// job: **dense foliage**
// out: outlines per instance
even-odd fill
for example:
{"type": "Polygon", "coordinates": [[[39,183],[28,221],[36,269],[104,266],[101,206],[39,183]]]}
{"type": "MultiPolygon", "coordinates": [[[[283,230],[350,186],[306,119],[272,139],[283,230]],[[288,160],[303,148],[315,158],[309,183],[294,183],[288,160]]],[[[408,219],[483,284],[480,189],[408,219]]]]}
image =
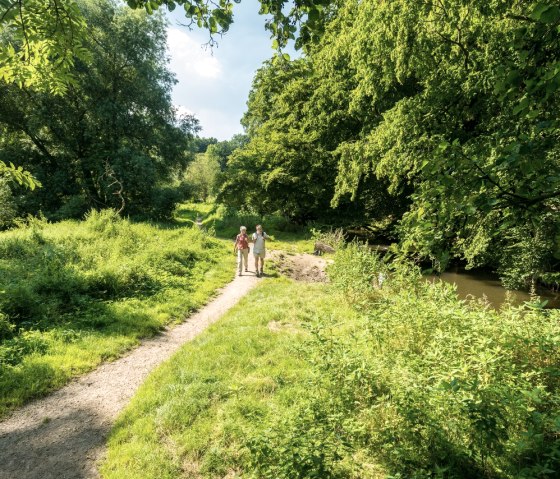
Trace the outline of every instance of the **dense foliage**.
{"type": "Polygon", "coordinates": [[[35,213],[39,209],[52,218],[79,217],[90,208],[112,207],[129,214],[145,214],[158,217],[169,217],[177,200],[176,194],[164,186],[175,172],[184,168],[191,158],[189,150],[193,135],[199,126],[192,117],[178,117],[171,103],[170,93],[175,80],[167,68],[166,47],[166,22],[162,16],[133,12],[108,0],[101,2],[84,1],[80,4],[89,26],[90,35],[84,41],[90,54],[88,62],[77,60],[72,71],[74,80],[63,96],[0,83],[0,160],[11,161],[28,169],[41,181],[44,187],[26,195],[20,203],[21,210],[35,213]]]}
{"type": "Polygon", "coordinates": [[[470,266],[490,265],[499,270],[508,287],[529,285],[546,272],[558,271],[560,264],[560,161],[559,139],[560,65],[560,8],[550,1],[440,1],[404,0],[381,2],[347,0],[329,15],[324,32],[306,47],[306,57],[290,62],[280,56],[267,63],[256,75],[244,121],[251,142],[233,155],[229,182],[225,184],[223,200],[234,202],[236,185],[245,177],[244,201],[266,210],[276,207],[297,217],[328,211],[328,207],[354,206],[354,213],[365,222],[382,217],[397,219],[402,253],[433,260],[435,268],[443,269],[451,258],[460,258],[470,266]]]}
{"type": "Polygon", "coordinates": [[[317,89],[317,79],[307,60],[302,59],[289,63],[281,56],[275,56],[257,72],[249,98],[248,109],[242,121],[249,136],[249,142],[234,152],[230,159],[219,199],[227,204],[238,207],[249,206],[261,214],[279,212],[299,222],[320,219],[327,221],[349,222],[382,217],[402,209],[402,201],[390,195],[380,182],[371,185],[375,192],[368,197],[360,196],[360,201],[353,203],[341,201],[335,208],[331,207],[337,173],[337,162],[332,153],[342,139],[359,131],[359,123],[341,112],[349,97],[344,93],[345,85],[329,85],[329,91],[317,89]]]}
{"type": "MultiPolygon", "coordinates": [[[[72,68],[76,57],[88,58],[88,47],[84,45],[88,32],[89,20],[75,0],[0,0],[0,35],[8,31],[11,36],[10,41],[0,45],[0,79],[7,82],[63,93],[73,81],[72,68]]],[[[328,15],[330,0],[301,0],[286,10],[284,1],[260,0],[259,13],[270,16],[264,26],[273,34],[275,46],[284,45],[290,40],[295,39],[299,27],[296,43],[300,47],[312,40],[313,35],[323,30],[322,20],[328,15]]],[[[134,9],[142,9],[151,14],[163,6],[172,12],[178,5],[183,8],[186,19],[209,32],[211,44],[215,42],[214,35],[225,33],[233,21],[233,7],[240,0],[223,0],[216,2],[205,0],[127,0],[127,4],[134,9]]]]}
{"type": "Polygon", "coordinates": [[[145,223],[135,224],[120,218],[112,209],[99,212],[91,212],[84,222],[66,221],[53,224],[35,220],[30,224],[0,234],[0,417],[11,408],[63,384],[74,375],[92,369],[103,360],[115,357],[136,344],[139,338],[153,335],[171,321],[179,319],[205,302],[211,293],[232,277],[234,261],[229,249],[197,228],[161,228],[145,223]]]}

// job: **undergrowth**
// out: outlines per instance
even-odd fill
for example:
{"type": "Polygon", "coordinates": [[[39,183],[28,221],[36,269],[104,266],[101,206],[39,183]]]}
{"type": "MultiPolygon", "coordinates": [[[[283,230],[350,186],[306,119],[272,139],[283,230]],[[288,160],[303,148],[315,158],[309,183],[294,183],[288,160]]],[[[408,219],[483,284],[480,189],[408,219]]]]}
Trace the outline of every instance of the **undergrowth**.
{"type": "Polygon", "coordinates": [[[116,357],[136,344],[141,338],[153,335],[172,321],[180,319],[203,304],[214,291],[233,276],[233,261],[226,246],[198,229],[141,223],[133,224],[109,210],[101,212],[91,212],[84,222],[69,221],[53,224],[34,219],[28,225],[0,234],[0,416],[10,409],[62,385],[72,376],[90,370],[102,361],[116,357]]]}
{"type": "Polygon", "coordinates": [[[211,329],[189,345],[150,378],[121,417],[113,433],[103,474],[106,479],[165,477],[290,479],[369,478],[525,479],[556,478],[560,472],[560,311],[540,309],[537,303],[494,310],[479,303],[459,301],[452,285],[423,281],[415,269],[404,265],[389,268],[381,259],[355,244],[339,251],[329,272],[331,285],[308,285],[269,279],[211,329]]]}

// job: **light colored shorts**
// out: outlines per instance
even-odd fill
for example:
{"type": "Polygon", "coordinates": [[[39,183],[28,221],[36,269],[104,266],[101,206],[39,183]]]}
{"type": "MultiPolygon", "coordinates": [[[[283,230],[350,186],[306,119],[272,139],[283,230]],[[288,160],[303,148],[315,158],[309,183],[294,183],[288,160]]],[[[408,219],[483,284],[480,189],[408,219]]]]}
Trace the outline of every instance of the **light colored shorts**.
{"type": "Polygon", "coordinates": [[[264,259],[266,255],[266,250],[258,251],[254,251],[253,249],[253,254],[255,258],[260,258],[264,259]]]}

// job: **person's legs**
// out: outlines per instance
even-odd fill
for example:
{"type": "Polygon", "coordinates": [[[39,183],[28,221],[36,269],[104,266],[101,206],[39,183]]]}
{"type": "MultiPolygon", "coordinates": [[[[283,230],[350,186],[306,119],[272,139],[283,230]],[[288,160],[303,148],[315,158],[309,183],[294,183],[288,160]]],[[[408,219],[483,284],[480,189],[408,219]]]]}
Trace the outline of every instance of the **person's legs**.
{"type": "Polygon", "coordinates": [[[249,250],[248,248],[243,250],[243,255],[245,271],[247,272],[248,270],[248,262],[249,250]]]}
{"type": "Polygon", "coordinates": [[[261,265],[260,274],[263,275],[264,265],[264,258],[261,258],[261,265]]]}
{"type": "Polygon", "coordinates": [[[238,264],[238,273],[240,277],[242,274],[243,255],[243,251],[238,249],[238,256],[237,260],[238,264]]]}
{"type": "Polygon", "coordinates": [[[258,269],[259,261],[259,256],[256,254],[254,254],[255,262],[255,271],[258,278],[259,274],[259,267],[258,269]]]}

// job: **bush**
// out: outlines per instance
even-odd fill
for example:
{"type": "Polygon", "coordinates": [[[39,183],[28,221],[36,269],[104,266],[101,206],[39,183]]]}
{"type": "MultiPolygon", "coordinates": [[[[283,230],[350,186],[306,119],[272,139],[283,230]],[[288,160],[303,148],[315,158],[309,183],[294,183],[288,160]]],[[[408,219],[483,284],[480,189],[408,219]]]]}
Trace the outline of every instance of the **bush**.
{"type": "Polygon", "coordinates": [[[0,311],[0,341],[2,340],[11,338],[13,334],[15,329],[15,325],[10,321],[8,316],[0,311]]]}
{"type": "Polygon", "coordinates": [[[343,292],[347,299],[355,305],[360,304],[366,304],[380,295],[379,290],[388,276],[388,267],[378,255],[372,253],[365,244],[351,243],[344,247],[339,241],[334,263],[328,267],[328,272],[331,280],[336,287],[343,292]]]}
{"type": "Polygon", "coordinates": [[[356,319],[326,316],[318,317],[311,329],[312,337],[302,349],[316,373],[307,398],[295,404],[289,415],[280,417],[267,433],[247,439],[257,477],[304,478],[366,477],[367,464],[380,464],[390,477],[417,479],[432,478],[468,479],[477,478],[556,478],[560,468],[560,312],[543,310],[533,305],[496,311],[478,305],[458,301],[454,288],[446,283],[434,284],[422,280],[417,270],[404,266],[394,266],[390,272],[382,261],[362,246],[352,244],[338,252],[328,272],[332,283],[360,313],[356,319]],[[381,288],[378,279],[380,273],[387,276],[381,288]]]}
{"type": "Polygon", "coordinates": [[[178,188],[170,187],[161,187],[153,189],[150,212],[150,217],[157,220],[169,220],[173,219],[173,214],[178,203],[185,198],[183,197],[182,193],[178,188]]]}
{"type": "Polygon", "coordinates": [[[363,313],[361,321],[343,332],[329,331],[330,321],[323,321],[312,343],[313,357],[323,372],[326,386],[332,398],[328,404],[336,405],[345,436],[356,449],[365,448],[392,473],[411,478],[436,477],[470,478],[475,477],[555,477],[560,467],[560,445],[556,439],[559,430],[560,342],[559,312],[527,308],[513,308],[496,311],[458,302],[452,285],[426,283],[408,270],[398,266],[381,290],[375,286],[375,277],[384,269],[378,258],[355,246],[337,253],[335,265],[329,271],[334,285],[352,298],[357,299],[363,313]]]}
{"type": "Polygon", "coordinates": [[[53,214],[48,217],[53,220],[76,219],[81,219],[87,212],[89,207],[88,202],[86,198],[80,195],[74,195],[69,197],[63,205],[53,214]]]}

